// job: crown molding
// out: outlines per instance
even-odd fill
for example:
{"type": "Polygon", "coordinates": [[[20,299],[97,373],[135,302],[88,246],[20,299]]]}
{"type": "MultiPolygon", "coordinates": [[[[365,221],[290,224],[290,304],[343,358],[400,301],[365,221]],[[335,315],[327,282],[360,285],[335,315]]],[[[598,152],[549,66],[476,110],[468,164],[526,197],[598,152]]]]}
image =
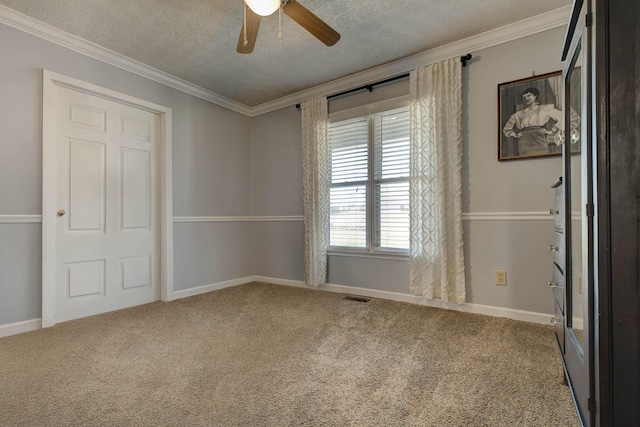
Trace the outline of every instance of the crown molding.
{"type": "Polygon", "coordinates": [[[259,115],[292,105],[317,96],[326,96],[360,86],[409,72],[414,69],[449,58],[470,53],[559,27],[567,25],[571,11],[571,6],[567,6],[491,30],[432,49],[385,64],[335,80],[268,102],[255,106],[251,108],[251,117],[259,115]]]}
{"type": "Polygon", "coordinates": [[[0,5],[0,23],[1,23],[69,49],[76,52],[141,76],[231,110],[249,116],[251,115],[251,108],[247,106],[193,84],[167,73],[76,36],[2,5],[0,5]]]}
{"type": "Polygon", "coordinates": [[[566,6],[426,51],[341,78],[271,101],[251,107],[225,97],[105,48],[18,12],[0,4],[0,23],[4,24],[82,54],[165,85],[247,116],[253,117],[293,105],[317,96],[325,96],[398,75],[441,60],[494,46],[551,29],[567,25],[572,6],[566,6]]]}

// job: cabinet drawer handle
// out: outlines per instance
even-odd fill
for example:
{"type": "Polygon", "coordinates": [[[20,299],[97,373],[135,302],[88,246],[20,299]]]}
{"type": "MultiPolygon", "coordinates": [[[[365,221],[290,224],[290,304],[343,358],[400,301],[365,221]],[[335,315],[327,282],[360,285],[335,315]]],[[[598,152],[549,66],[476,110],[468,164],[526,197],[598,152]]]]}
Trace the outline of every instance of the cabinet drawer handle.
{"type": "Polygon", "coordinates": [[[559,210],[555,209],[550,209],[549,212],[551,215],[557,215],[559,214],[559,210]]]}
{"type": "Polygon", "coordinates": [[[557,252],[559,251],[559,247],[554,245],[549,245],[548,250],[551,252],[557,252]]]}
{"type": "Polygon", "coordinates": [[[556,287],[558,288],[562,286],[557,283],[558,282],[548,281],[548,282],[548,286],[553,287],[551,288],[556,288],[556,287]]]}
{"type": "Polygon", "coordinates": [[[554,317],[553,316],[550,320],[551,324],[554,325],[561,324],[562,322],[562,318],[558,319],[554,317]]]}

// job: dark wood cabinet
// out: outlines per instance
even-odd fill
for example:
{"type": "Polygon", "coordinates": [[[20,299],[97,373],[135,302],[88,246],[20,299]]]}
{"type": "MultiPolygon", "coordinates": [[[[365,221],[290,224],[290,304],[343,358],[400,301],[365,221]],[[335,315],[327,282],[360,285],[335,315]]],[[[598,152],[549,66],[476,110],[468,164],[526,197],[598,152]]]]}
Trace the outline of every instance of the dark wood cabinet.
{"type": "Polygon", "coordinates": [[[556,305],[556,331],[568,382],[582,423],[586,426],[640,426],[640,265],[639,261],[640,211],[640,0],[575,0],[563,50],[564,108],[563,176],[561,185],[556,185],[556,243],[560,261],[555,263],[550,284],[554,290],[556,305]],[[573,112],[578,113],[581,119],[579,128],[570,120],[573,112]]]}

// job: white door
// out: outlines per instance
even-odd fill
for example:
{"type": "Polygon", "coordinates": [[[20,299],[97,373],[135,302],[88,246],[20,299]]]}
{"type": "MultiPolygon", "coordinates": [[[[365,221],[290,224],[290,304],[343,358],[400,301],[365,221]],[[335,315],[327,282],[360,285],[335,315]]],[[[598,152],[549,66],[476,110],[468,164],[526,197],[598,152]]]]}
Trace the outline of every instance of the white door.
{"type": "Polygon", "coordinates": [[[159,239],[158,202],[158,117],[152,113],[87,94],[61,88],[58,109],[58,190],[58,212],[56,238],[57,267],[56,286],[58,321],[64,321],[151,302],[159,299],[158,248],[159,239]]]}

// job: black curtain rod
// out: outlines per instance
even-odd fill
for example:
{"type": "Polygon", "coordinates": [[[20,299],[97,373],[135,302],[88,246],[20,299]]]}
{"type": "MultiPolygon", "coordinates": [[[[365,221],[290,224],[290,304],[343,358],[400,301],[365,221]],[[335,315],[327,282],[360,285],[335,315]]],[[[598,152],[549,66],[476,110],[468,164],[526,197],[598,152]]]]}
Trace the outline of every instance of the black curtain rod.
{"type": "Polygon", "coordinates": [[[345,95],[354,92],[366,89],[370,92],[372,92],[374,86],[382,85],[382,84],[401,79],[409,77],[409,72],[404,74],[390,78],[370,84],[359,87],[341,92],[327,96],[327,100],[345,95]]]}
{"type": "MultiPolygon", "coordinates": [[[[352,89],[334,94],[327,96],[327,100],[334,98],[342,96],[351,93],[366,89],[370,92],[373,92],[373,87],[393,81],[405,78],[409,76],[409,72],[401,75],[390,78],[380,81],[352,89]]],[[[463,67],[466,67],[468,61],[472,59],[472,54],[469,53],[460,57],[461,62],[463,67]]],[[[300,105],[299,103],[295,105],[296,109],[300,110],[300,105]]]]}

